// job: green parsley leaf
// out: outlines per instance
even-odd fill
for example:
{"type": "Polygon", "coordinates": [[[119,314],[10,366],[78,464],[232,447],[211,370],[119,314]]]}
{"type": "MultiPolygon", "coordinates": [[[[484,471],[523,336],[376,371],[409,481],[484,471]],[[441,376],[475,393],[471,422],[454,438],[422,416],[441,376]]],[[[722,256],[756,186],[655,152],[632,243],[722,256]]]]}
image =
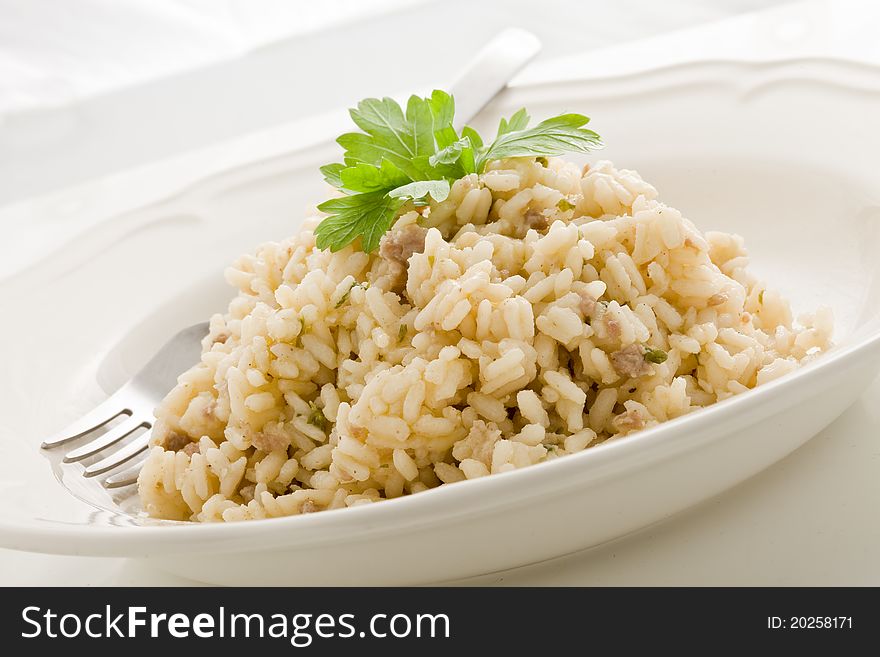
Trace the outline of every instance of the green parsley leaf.
{"type": "Polygon", "coordinates": [[[521,108],[508,120],[501,118],[497,134],[497,138],[505,134],[512,132],[524,130],[527,126],[530,120],[530,116],[526,112],[525,108],[521,108]]]}
{"type": "Polygon", "coordinates": [[[508,119],[501,119],[495,140],[488,147],[473,127],[465,126],[460,133],[453,126],[455,107],[453,96],[436,89],[428,98],[410,97],[404,109],[391,98],[362,100],[349,114],[361,132],[344,133],[336,141],[344,149],[343,162],[321,166],[325,180],[345,195],[319,204],[319,209],[328,214],[315,231],[317,247],[337,251],[360,240],[359,247],[366,252],[372,252],[404,206],[417,207],[445,200],[454,181],[466,175],[482,172],[490,161],[504,158],[529,156],[540,158],[569,151],[582,152],[601,146],[596,133],[583,128],[589,119],[579,114],[566,114],[544,121],[529,130],[527,113],[523,108],[508,119]]]}
{"type": "Polygon", "coordinates": [[[383,159],[387,160],[413,180],[421,179],[423,175],[415,165],[411,155],[399,153],[401,147],[397,144],[388,144],[382,141],[378,141],[369,135],[358,133],[346,133],[337,138],[337,142],[345,149],[344,159],[346,167],[354,166],[360,163],[369,164],[375,166],[380,166],[383,159]]]}
{"type": "Polygon", "coordinates": [[[428,100],[412,95],[407,103],[406,120],[412,133],[414,148],[413,157],[426,156],[432,155],[435,151],[434,124],[434,114],[428,100]]]}
{"type": "Polygon", "coordinates": [[[307,423],[318,428],[322,431],[326,431],[328,423],[328,421],[321,408],[318,408],[314,402],[310,402],[311,411],[307,419],[307,423]]]}
{"type": "Polygon", "coordinates": [[[479,149],[482,149],[484,145],[481,137],[471,126],[464,126],[462,130],[462,138],[468,139],[471,145],[462,149],[460,161],[462,168],[466,174],[477,173],[477,158],[479,149]]]}
{"type": "Polygon", "coordinates": [[[656,364],[660,364],[666,361],[668,357],[667,353],[661,349],[657,349],[647,348],[644,355],[645,360],[652,363],[656,364]]]}
{"type": "Polygon", "coordinates": [[[453,97],[446,92],[441,90],[433,90],[431,97],[427,101],[431,109],[434,120],[434,125],[435,131],[441,130],[452,127],[454,116],[455,106],[453,97]]]}
{"type": "Polygon", "coordinates": [[[295,342],[295,346],[302,347],[302,336],[307,333],[310,327],[306,322],[301,312],[297,318],[299,322],[300,326],[300,330],[296,337],[295,342]]]}
{"type": "Polygon", "coordinates": [[[454,98],[442,90],[434,90],[431,97],[428,101],[433,117],[434,136],[437,150],[441,150],[458,140],[458,135],[452,124],[454,116],[454,98]]]}
{"type": "Polygon", "coordinates": [[[473,146],[473,147],[478,149],[483,147],[484,144],[482,138],[476,130],[470,126],[465,125],[463,128],[461,134],[463,138],[468,138],[473,146]]]}
{"type": "Polygon", "coordinates": [[[356,108],[351,109],[349,113],[355,124],[368,135],[380,140],[395,152],[408,157],[416,155],[412,129],[407,126],[406,121],[402,108],[392,99],[387,97],[382,99],[367,98],[361,101],[356,108]]]}
{"type": "Polygon", "coordinates": [[[413,182],[396,188],[388,192],[388,196],[399,199],[408,199],[419,200],[429,196],[436,201],[441,202],[447,198],[450,190],[450,184],[446,179],[441,180],[421,181],[413,182]]]}
{"type": "Polygon", "coordinates": [[[429,164],[434,167],[440,164],[454,164],[459,160],[463,149],[472,147],[470,140],[466,137],[452,142],[437,152],[429,158],[429,164]]]}
{"type": "Polygon", "coordinates": [[[557,202],[556,206],[559,210],[565,212],[574,209],[576,206],[567,199],[563,198],[557,202]]]}
{"type": "Polygon", "coordinates": [[[336,163],[325,165],[320,167],[320,170],[324,176],[325,181],[332,186],[338,188],[344,188],[341,176],[341,172],[346,168],[344,164],[336,163]]]}
{"type": "MultiPolygon", "coordinates": [[[[595,132],[581,127],[590,121],[588,117],[578,114],[565,114],[543,121],[533,128],[504,132],[489,146],[479,159],[477,170],[481,172],[489,161],[513,157],[538,156],[553,156],[568,152],[587,152],[601,146],[600,137],[595,132]]],[[[511,123],[517,118],[519,112],[511,118],[511,123]]],[[[521,118],[515,125],[522,124],[521,118]]]]}
{"type": "Polygon", "coordinates": [[[340,298],[334,306],[334,310],[340,308],[348,299],[353,288],[359,284],[355,281],[344,294],[340,298]]]}
{"type": "Polygon", "coordinates": [[[355,192],[372,192],[400,186],[409,182],[408,176],[387,160],[382,160],[380,167],[363,163],[359,163],[354,166],[343,168],[339,173],[341,188],[355,192]]]}
{"type": "Polygon", "coordinates": [[[385,191],[379,191],[349,195],[327,201],[319,205],[318,209],[331,215],[320,223],[315,231],[317,245],[319,249],[329,249],[335,253],[360,237],[362,250],[368,253],[376,248],[381,237],[392,224],[396,212],[404,203],[404,199],[389,197],[385,191]]]}

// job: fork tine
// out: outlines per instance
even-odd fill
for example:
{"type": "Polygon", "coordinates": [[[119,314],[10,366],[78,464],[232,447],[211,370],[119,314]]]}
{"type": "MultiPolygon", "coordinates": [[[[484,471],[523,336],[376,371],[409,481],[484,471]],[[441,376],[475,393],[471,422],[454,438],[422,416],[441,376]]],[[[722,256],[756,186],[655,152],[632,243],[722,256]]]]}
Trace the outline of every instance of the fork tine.
{"type": "Polygon", "coordinates": [[[79,461],[92,455],[112,445],[121,440],[140,427],[151,428],[150,423],[140,418],[131,417],[118,425],[110,429],[106,433],[78,448],[73,450],[64,456],[64,462],[69,463],[79,461]]]}
{"type": "Polygon", "coordinates": [[[93,477],[106,472],[131,459],[148,448],[149,433],[145,433],[131,442],[127,444],[117,451],[103,459],[86,467],[83,473],[84,477],[93,477]]]}
{"type": "Polygon", "coordinates": [[[130,410],[111,397],[90,412],[75,421],[40,444],[42,449],[50,449],[78,438],[93,430],[102,426],[122,414],[131,414],[130,410]]]}
{"type": "Polygon", "coordinates": [[[136,483],[138,478],[139,473],[143,465],[144,458],[139,458],[134,466],[126,469],[119,473],[108,476],[103,483],[106,489],[113,489],[125,487],[136,483]]]}
{"type": "Polygon", "coordinates": [[[139,468],[131,471],[127,471],[124,476],[121,475],[116,477],[110,478],[104,483],[105,488],[110,489],[116,489],[136,484],[138,480],[138,474],[140,470],[139,468]]]}

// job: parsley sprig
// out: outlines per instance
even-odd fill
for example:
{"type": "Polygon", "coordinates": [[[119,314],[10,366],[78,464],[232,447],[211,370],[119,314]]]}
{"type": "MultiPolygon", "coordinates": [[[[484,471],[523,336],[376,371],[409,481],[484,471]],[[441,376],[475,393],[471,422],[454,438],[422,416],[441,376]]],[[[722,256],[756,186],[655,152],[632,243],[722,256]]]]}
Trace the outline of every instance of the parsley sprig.
{"type": "Polygon", "coordinates": [[[436,89],[429,98],[410,96],[405,109],[389,98],[363,100],[349,114],[360,131],[343,134],[336,141],[345,149],[343,162],[320,167],[327,182],[344,193],[317,206],[328,215],[315,230],[317,247],[337,251],[360,239],[360,248],[368,253],[376,249],[382,236],[391,226],[400,209],[408,203],[415,207],[445,200],[454,181],[469,174],[483,172],[490,161],[513,157],[541,157],[559,155],[565,152],[587,152],[601,146],[600,137],[585,127],[590,118],[579,114],[564,114],[548,119],[528,129],[529,116],[523,108],[508,119],[502,118],[494,141],[487,145],[473,128],[466,126],[459,132],[453,127],[454,98],[445,92],[436,89]]]}

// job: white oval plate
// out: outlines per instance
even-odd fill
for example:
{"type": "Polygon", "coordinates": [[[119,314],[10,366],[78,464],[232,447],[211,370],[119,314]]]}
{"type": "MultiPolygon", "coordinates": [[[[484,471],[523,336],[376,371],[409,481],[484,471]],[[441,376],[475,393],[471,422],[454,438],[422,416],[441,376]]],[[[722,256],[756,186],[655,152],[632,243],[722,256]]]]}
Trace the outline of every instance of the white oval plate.
{"type": "Polygon", "coordinates": [[[880,133],[869,128],[880,113],[880,74],[875,69],[823,60],[780,64],[704,63],[596,82],[527,86],[507,91],[485,110],[478,124],[494,124],[498,117],[526,104],[537,117],[563,110],[587,112],[609,146],[602,156],[639,171],[701,228],[734,231],[745,236],[757,272],[804,310],[825,302],[836,310],[836,347],[819,361],[767,386],[622,440],[552,462],[365,507],[271,520],[209,525],[163,522],[92,507],[67,494],[37,450],[41,439],[95,405],[136,370],[170,334],[223,308],[231,293],[222,283],[222,266],[260,242],[292,233],[310,204],[325,194],[316,167],[334,157],[332,144],[311,147],[206,180],[167,201],[100,224],[32,268],[0,284],[4,373],[0,398],[0,546],[66,554],[144,557],[172,572],[208,582],[231,584],[410,584],[464,577],[544,560],[600,543],[660,520],[739,483],[791,452],[839,415],[855,399],[880,368],[878,230],[880,226],[880,133]]]}

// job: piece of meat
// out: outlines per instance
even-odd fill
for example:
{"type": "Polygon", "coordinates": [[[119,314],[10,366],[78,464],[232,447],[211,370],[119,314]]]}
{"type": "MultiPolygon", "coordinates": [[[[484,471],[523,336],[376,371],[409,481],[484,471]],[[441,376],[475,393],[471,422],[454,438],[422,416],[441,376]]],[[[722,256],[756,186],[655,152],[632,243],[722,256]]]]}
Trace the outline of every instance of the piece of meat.
{"type": "Polygon", "coordinates": [[[190,442],[180,450],[189,456],[191,456],[200,451],[198,442],[190,442]]]}
{"type": "Polygon", "coordinates": [[[589,294],[585,292],[580,294],[581,299],[580,308],[584,315],[587,317],[591,316],[594,312],[597,304],[597,300],[589,294]]]}
{"type": "Polygon", "coordinates": [[[716,306],[724,304],[729,298],[727,294],[723,292],[712,295],[707,302],[708,306],[716,306]]]}
{"type": "Polygon", "coordinates": [[[192,442],[188,435],[177,432],[171,432],[165,436],[163,443],[163,448],[167,451],[172,451],[177,452],[192,442]]]}
{"type": "Polygon", "coordinates": [[[243,500],[246,504],[254,499],[255,489],[255,484],[251,484],[242,487],[239,492],[243,500]]]}
{"type": "Polygon", "coordinates": [[[280,427],[276,424],[268,424],[263,430],[255,433],[252,440],[253,446],[262,451],[267,452],[271,452],[287,448],[290,444],[290,437],[282,431],[280,427]]]}
{"type": "Polygon", "coordinates": [[[524,219],[527,226],[538,231],[546,229],[548,226],[548,220],[542,213],[532,209],[529,209],[526,213],[524,219]]]}
{"type": "Polygon", "coordinates": [[[213,398],[213,400],[204,406],[202,410],[202,415],[207,418],[213,417],[216,409],[217,404],[217,400],[213,398]]]}
{"type": "Polygon", "coordinates": [[[617,432],[625,434],[643,429],[646,425],[646,421],[638,408],[628,410],[615,417],[612,421],[612,425],[617,432]]]}
{"type": "Polygon", "coordinates": [[[624,348],[612,353],[610,357],[613,366],[617,373],[630,378],[634,378],[652,373],[652,369],[645,359],[644,354],[644,349],[638,344],[632,344],[624,348]]]}
{"type": "Polygon", "coordinates": [[[411,223],[403,229],[386,233],[380,241],[379,254],[382,258],[406,267],[409,259],[414,253],[422,253],[425,247],[426,229],[411,223]]]}
{"type": "Polygon", "coordinates": [[[453,456],[459,461],[471,458],[480,461],[490,467],[495,444],[501,437],[501,432],[494,423],[487,423],[482,420],[477,420],[473,424],[467,436],[453,445],[453,456]]]}
{"type": "Polygon", "coordinates": [[[607,333],[612,339],[616,339],[620,337],[622,329],[618,320],[608,318],[604,320],[607,329],[607,333]]]}

